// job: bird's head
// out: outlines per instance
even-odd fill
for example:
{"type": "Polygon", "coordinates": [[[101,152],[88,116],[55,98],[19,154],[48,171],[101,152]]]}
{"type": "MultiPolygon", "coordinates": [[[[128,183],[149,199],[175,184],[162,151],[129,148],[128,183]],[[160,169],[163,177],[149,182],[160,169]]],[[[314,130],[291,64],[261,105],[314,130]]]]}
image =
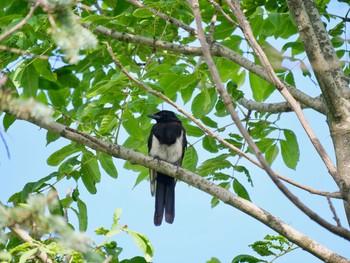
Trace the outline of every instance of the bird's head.
{"type": "Polygon", "coordinates": [[[181,122],[177,117],[174,112],[166,110],[162,110],[154,114],[149,114],[148,117],[149,117],[156,120],[158,124],[159,123],[173,122],[177,122],[181,123],[181,122]]]}

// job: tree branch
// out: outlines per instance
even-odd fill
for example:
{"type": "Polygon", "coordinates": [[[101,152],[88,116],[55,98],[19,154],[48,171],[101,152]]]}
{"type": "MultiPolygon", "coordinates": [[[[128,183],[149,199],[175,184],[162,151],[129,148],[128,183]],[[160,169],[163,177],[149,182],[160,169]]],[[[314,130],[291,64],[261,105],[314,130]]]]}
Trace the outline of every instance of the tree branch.
{"type": "Polygon", "coordinates": [[[167,15],[163,13],[159,12],[160,11],[153,8],[145,6],[143,3],[137,0],[126,0],[135,6],[139,8],[143,8],[148,10],[152,12],[154,15],[159,17],[166,21],[170,22],[175,25],[183,29],[193,36],[196,36],[197,34],[196,30],[190,26],[175,18],[167,15]]]}
{"type": "Polygon", "coordinates": [[[341,119],[348,115],[349,102],[343,100],[344,97],[348,97],[348,89],[343,70],[340,62],[337,56],[318,12],[315,2],[311,0],[288,0],[287,3],[290,11],[297,25],[302,42],[310,62],[323,94],[330,113],[330,117],[335,120],[337,119],[341,119]],[[347,107],[340,107],[340,105],[347,103],[347,107]],[[344,108],[346,112],[344,113],[344,108]]]}
{"type": "MultiPolygon", "coordinates": [[[[264,112],[275,113],[289,112],[293,111],[292,107],[290,106],[288,102],[270,103],[257,102],[252,100],[249,100],[245,98],[240,98],[237,102],[245,108],[252,111],[253,110],[264,112]]],[[[308,106],[304,106],[305,108],[308,106]]]]}
{"type": "MultiPolygon", "coordinates": [[[[130,161],[132,163],[142,165],[176,178],[188,184],[217,198],[227,204],[236,208],[259,221],[284,236],[289,240],[323,261],[333,263],[350,263],[349,260],[335,253],[307,236],[296,230],[278,218],[250,202],[233,194],[227,190],[194,173],[160,160],[156,160],[151,157],[121,146],[101,140],[79,131],[68,127],[56,122],[48,117],[48,113],[50,109],[32,101],[22,109],[21,101],[13,99],[7,94],[0,92],[0,110],[15,116],[16,118],[25,120],[37,125],[42,128],[66,138],[72,141],[82,144],[95,150],[109,154],[115,157],[130,161]],[[45,108],[46,111],[36,110],[45,108]],[[36,109],[34,112],[32,106],[36,109]]],[[[350,241],[350,231],[338,227],[342,237],[350,241]]]]}
{"type": "MultiPolygon", "coordinates": [[[[140,36],[123,32],[119,32],[102,26],[98,26],[93,29],[93,33],[101,34],[113,39],[127,43],[133,43],[139,45],[145,45],[155,49],[160,49],[169,51],[180,54],[196,56],[202,56],[203,54],[201,48],[181,45],[152,38],[140,36]]],[[[210,50],[214,56],[225,58],[241,66],[262,78],[263,79],[271,83],[270,79],[264,68],[254,63],[228,48],[214,41],[211,46],[210,50]]],[[[288,84],[283,82],[295,98],[302,103],[310,107],[323,114],[327,113],[322,100],[318,98],[313,98],[299,90],[288,84]]],[[[88,29],[91,24],[90,22],[86,22],[82,25],[88,29]]]]}
{"type": "MultiPolygon", "coordinates": [[[[182,108],[177,104],[163,94],[145,85],[132,76],[115,56],[111,47],[106,42],[107,50],[115,64],[129,79],[135,83],[141,88],[147,92],[161,99],[178,110],[180,112],[195,123],[199,127],[210,136],[226,147],[234,151],[240,156],[245,158],[252,163],[258,167],[264,169],[261,164],[246,153],[223,139],[205,126],[197,119],[182,108]]],[[[322,191],[303,185],[292,180],[276,172],[275,171],[276,176],[282,180],[294,186],[313,194],[340,199],[342,198],[341,192],[337,192],[331,193],[322,191]]]]}
{"type": "MultiPolygon", "coordinates": [[[[189,4],[194,14],[198,32],[198,38],[201,44],[203,50],[203,54],[216,86],[217,91],[220,95],[228,112],[242,135],[267,173],[275,184],[287,198],[303,212],[316,222],[333,233],[339,227],[331,224],[321,217],[302,202],[281,182],[269,165],[260,150],[250,136],[241,121],[233,106],[231,97],[223,85],[219,74],[206,42],[205,34],[202,25],[202,21],[200,13],[198,0],[189,0],[189,4]]],[[[296,111],[301,111],[299,104],[292,98],[292,100],[288,100],[296,111]]],[[[242,11],[235,10],[240,16],[244,16],[242,11]]],[[[237,2],[234,8],[240,8],[237,2]]],[[[280,92],[287,91],[284,87],[280,92]]],[[[289,93],[285,93],[288,95],[291,97],[289,93]]],[[[246,25],[249,25],[246,20],[246,25]]],[[[244,18],[240,17],[239,20],[244,18]]]]}
{"type": "MultiPolygon", "coordinates": [[[[10,230],[15,233],[18,237],[20,239],[24,242],[26,242],[34,245],[37,247],[34,240],[27,234],[27,232],[22,229],[16,224],[12,226],[9,226],[10,230]]],[[[39,247],[38,250],[35,256],[43,263],[53,263],[53,261],[48,257],[47,253],[42,250],[39,247]]]]}
{"type": "Polygon", "coordinates": [[[291,106],[294,110],[300,122],[314,147],[318,153],[327,168],[329,173],[337,184],[340,189],[343,190],[343,179],[339,176],[338,171],[319,140],[313,131],[303,112],[302,111],[301,107],[275,73],[266,55],[254,37],[249,23],[246,18],[241,8],[238,0],[231,0],[233,1],[226,0],[227,5],[229,6],[235,15],[239,22],[244,35],[254,50],[255,53],[263,65],[273,84],[278,89],[281,94],[291,106]]]}
{"type": "Polygon", "coordinates": [[[310,0],[289,0],[287,1],[290,12],[293,16],[298,28],[300,36],[314,72],[324,96],[325,101],[329,110],[329,114],[327,114],[327,121],[330,128],[335,150],[338,171],[340,178],[334,178],[342,192],[345,198],[344,206],[349,226],[350,224],[350,181],[349,158],[350,126],[349,122],[350,114],[350,107],[348,81],[345,76],[340,62],[336,54],[320,16],[314,1],[310,0]]]}
{"type": "Polygon", "coordinates": [[[3,45],[0,45],[0,50],[2,50],[17,54],[24,56],[31,56],[46,60],[50,59],[48,58],[50,57],[46,55],[36,54],[23,50],[15,48],[11,48],[3,45]]]}

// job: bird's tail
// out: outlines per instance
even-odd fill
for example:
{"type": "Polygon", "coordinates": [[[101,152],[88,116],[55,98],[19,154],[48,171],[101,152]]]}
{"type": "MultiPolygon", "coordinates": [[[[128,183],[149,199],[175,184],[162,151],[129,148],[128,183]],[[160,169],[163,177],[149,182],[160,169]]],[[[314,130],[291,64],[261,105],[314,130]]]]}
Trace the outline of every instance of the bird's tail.
{"type": "Polygon", "coordinates": [[[165,210],[165,221],[170,224],[173,223],[175,215],[175,182],[174,178],[168,176],[160,173],[157,173],[155,197],[155,205],[154,224],[157,226],[161,225],[163,217],[165,210]]]}

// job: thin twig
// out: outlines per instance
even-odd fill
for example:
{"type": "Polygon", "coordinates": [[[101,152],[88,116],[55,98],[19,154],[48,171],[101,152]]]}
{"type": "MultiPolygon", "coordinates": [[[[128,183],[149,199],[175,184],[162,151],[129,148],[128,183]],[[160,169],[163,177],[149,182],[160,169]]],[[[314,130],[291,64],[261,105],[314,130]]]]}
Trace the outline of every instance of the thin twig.
{"type": "Polygon", "coordinates": [[[215,28],[215,24],[217,21],[217,10],[215,10],[213,14],[212,18],[210,22],[209,33],[209,43],[210,43],[214,42],[215,38],[214,39],[215,28]]]}
{"type": "Polygon", "coordinates": [[[191,35],[196,36],[197,34],[196,30],[190,26],[175,18],[162,13],[157,10],[153,8],[146,7],[142,2],[135,0],[129,0],[127,1],[139,8],[143,8],[147,9],[153,13],[155,15],[165,20],[166,21],[168,21],[175,25],[176,25],[190,33],[191,35]]]}
{"type": "Polygon", "coordinates": [[[327,196],[327,200],[330,207],[330,211],[331,210],[333,214],[333,218],[336,222],[338,227],[341,227],[341,223],[339,217],[338,217],[335,209],[329,196],[327,196]]]}
{"type": "Polygon", "coordinates": [[[11,48],[3,45],[0,45],[0,50],[2,50],[17,54],[19,54],[23,56],[31,56],[42,59],[48,60],[50,56],[42,55],[35,54],[30,52],[15,48],[11,48]]]}
{"type": "Polygon", "coordinates": [[[5,31],[1,36],[0,34],[0,42],[7,37],[24,26],[32,16],[37,8],[40,6],[41,2],[41,0],[38,0],[33,7],[31,7],[26,17],[20,22],[15,26],[11,28],[10,29],[5,31]]]}
{"type": "Polygon", "coordinates": [[[239,24],[232,19],[222,8],[218,3],[213,0],[208,0],[208,2],[212,4],[216,9],[217,10],[221,12],[222,14],[226,19],[227,20],[232,24],[237,27],[239,27],[239,24]]]}
{"type": "Polygon", "coordinates": [[[216,88],[222,99],[226,108],[235,124],[261,164],[267,173],[275,184],[288,199],[313,220],[325,228],[332,232],[336,231],[339,227],[332,224],[328,222],[308,207],[295,196],[279,179],[276,174],[271,168],[265,159],[262,153],[252,139],[242,123],[232,104],[232,100],[226,89],[224,87],[222,81],[210,52],[208,45],[207,47],[206,39],[202,23],[198,0],[188,0],[194,15],[197,27],[198,36],[203,52],[203,54],[216,86],[216,88]]]}

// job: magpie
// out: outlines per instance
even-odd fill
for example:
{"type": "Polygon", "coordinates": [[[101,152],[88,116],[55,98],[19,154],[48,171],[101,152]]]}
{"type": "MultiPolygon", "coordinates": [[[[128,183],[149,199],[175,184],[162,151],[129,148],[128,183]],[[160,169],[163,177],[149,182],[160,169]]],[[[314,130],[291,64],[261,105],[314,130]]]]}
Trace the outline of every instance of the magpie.
{"type": "MultiPolygon", "coordinates": [[[[154,114],[149,114],[148,117],[155,119],[157,123],[152,128],[148,140],[148,152],[150,156],[173,164],[179,166],[181,165],[187,143],[186,136],[186,132],[181,122],[172,111],[163,110],[154,114]]],[[[162,173],[150,169],[150,184],[152,197],[155,193],[155,205],[154,222],[155,226],[160,226],[162,222],[164,211],[165,213],[165,221],[170,224],[173,223],[175,215],[175,189],[176,179],[162,173]]]]}

